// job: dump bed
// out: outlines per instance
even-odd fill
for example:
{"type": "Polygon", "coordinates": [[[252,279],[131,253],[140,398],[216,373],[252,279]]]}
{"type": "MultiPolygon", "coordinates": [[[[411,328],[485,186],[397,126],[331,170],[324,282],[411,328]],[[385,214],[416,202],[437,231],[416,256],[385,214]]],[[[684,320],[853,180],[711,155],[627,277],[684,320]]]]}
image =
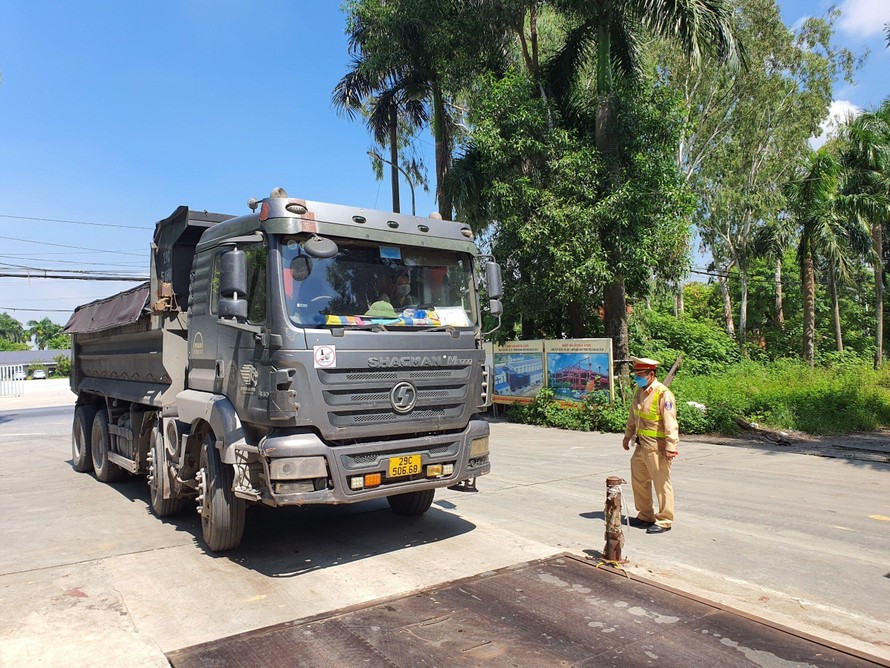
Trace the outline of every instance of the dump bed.
{"type": "Polygon", "coordinates": [[[187,312],[192,264],[196,245],[206,229],[233,216],[190,210],[182,205],[169,217],[157,223],[150,253],[151,281],[112,296],[77,307],[64,328],[72,337],[72,360],[71,389],[78,395],[85,393],[125,400],[159,408],[168,408],[174,406],[176,394],[184,389],[188,362],[187,329],[187,312]]]}
{"type": "Polygon", "coordinates": [[[78,307],[65,327],[65,331],[72,334],[73,362],[70,387],[75,394],[88,393],[126,400],[161,408],[172,404],[176,394],[184,388],[187,349],[185,315],[153,315],[149,309],[150,285],[146,283],[133,289],[78,307]]]}

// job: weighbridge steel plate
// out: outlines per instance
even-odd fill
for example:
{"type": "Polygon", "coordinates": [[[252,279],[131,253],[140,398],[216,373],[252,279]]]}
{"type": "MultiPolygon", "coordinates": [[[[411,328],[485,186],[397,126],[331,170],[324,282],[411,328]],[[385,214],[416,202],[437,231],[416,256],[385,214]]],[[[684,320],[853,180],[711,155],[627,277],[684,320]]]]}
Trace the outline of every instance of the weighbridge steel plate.
{"type": "Polygon", "coordinates": [[[406,596],[260,629],[168,653],[168,658],[175,668],[245,665],[268,666],[535,666],[722,666],[863,666],[888,665],[880,660],[722,608],[717,605],[608,568],[597,568],[590,562],[567,554],[472,577],[406,596]]]}

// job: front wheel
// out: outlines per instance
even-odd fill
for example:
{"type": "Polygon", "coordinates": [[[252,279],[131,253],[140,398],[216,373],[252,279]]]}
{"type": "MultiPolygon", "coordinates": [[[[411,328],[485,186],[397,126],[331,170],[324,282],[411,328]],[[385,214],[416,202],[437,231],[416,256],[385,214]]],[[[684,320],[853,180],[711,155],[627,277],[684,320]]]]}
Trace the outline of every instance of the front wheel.
{"type": "Polygon", "coordinates": [[[431,506],[435,493],[435,489],[430,489],[419,491],[388,496],[387,500],[393,512],[399,515],[410,516],[420,515],[426,512],[431,506]]]}
{"type": "Polygon", "coordinates": [[[231,466],[223,463],[212,432],[204,436],[200,457],[201,468],[198,473],[199,490],[198,511],[201,517],[203,540],[211,552],[219,552],[234,549],[239,545],[243,534],[245,522],[246,502],[236,497],[233,491],[234,472],[231,466]]]}

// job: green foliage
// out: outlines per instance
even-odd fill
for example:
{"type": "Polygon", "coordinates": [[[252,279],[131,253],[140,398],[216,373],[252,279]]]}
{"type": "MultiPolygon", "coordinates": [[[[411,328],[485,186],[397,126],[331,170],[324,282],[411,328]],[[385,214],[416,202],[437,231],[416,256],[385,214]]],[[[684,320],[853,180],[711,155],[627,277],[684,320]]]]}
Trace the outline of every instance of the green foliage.
{"type": "MultiPolygon", "coordinates": [[[[624,433],[629,413],[629,404],[618,401],[614,403],[595,403],[589,400],[577,405],[561,404],[554,399],[553,391],[549,388],[543,388],[531,403],[510,405],[506,412],[507,419],[513,422],[580,431],[598,431],[608,433],[624,433]]],[[[682,403],[678,408],[678,417],[681,433],[705,433],[710,430],[711,422],[699,411],[682,403]]]]}
{"type": "Polygon", "coordinates": [[[632,349],[636,355],[656,358],[668,369],[681,352],[683,356],[680,369],[685,374],[713,373],[724,369],[740,359],[738,348],[735,343],[723,330],[713,323],[688,317],[678,319],[672,316],[651,312],[642,311],[640,314],[634,313],[633,319],[638,326],[633,328],[632,349]]]}
{"type": "Polygon", "coordinates": [[[53,358],[56,363],[55,375],[59,377],[66,377],[70,376],[72,366],[70,357],[63,354],[61,354],[53,358]]]}
{"type": "Polygon", "coordinates": [[[0,351],[17,351],[28,350],[31,348],[25,343],[16,343],[0,338],[0,351]]]}
{"type": "Polygon", "coordinates": [[[677,379],[673,388],[680,404],[691,399],[707,406],[705,432],[735,433],[739,428],[733,422],[738,418],[776,429],[797,430],[813,434],[840,433],[863,430],[872,430],[890,423],[890,372],[873,370],[852,356],[835,365],[813,369],[799,361],[785,360],[764,364],[748,361],[735,365],[723,373],[677,379]]]}
{"type": "MultiPolygon", "coordinates": [[[[0,345],[4,341],[8,343],[26,343],[28,338],[22,324],[17,320],[5,313],[0,313],[0,345]]],[[[7,350],[14,350],[17,348],[10,348],[7,350]]]]}
{"type": "Polygon", "coordinates": [[[43,350],[48,349],[49,342],[58,336],[62,334],[63,327],[53,322],[48,318],[44,318],[39,321],[29,321],[27,333],[29,337],[33,337],[38,349],[43,350]]]}
{"type": "Polygon", "coordinates": [[[603,287],[620,272],[633,295],[646,291],[652,270],[670,280],[685,268],[690,230],[687,220],[694,204],[673,167],[672,152],[678,137],[676,100],[672,92],[651,82],[635,86],[619,106],[623,153],[621,159],[608,165],[598,156],[591,128],[573,126],[553,103],[540,95],[534,82],[516,71],[480,79],[471,118],[475,126],[463,157],[455,163],[451,185],[459,205],[459,216],[481,231],[493,220],[498,224],[491,230],[493,251],[500,260],[510,287],[505,299],[504,331],[522,325],[525,336],[595,335],[600,324],[595,314],[602,303],[603,287]],[[612,262],[603,239],[608,238],[621,257],[612,262]],[[622,186],[612,187],[617,170],[622,186]]]}
{"type": "MultiPolygon", "coordinates": [[[[762,364],[747,360],[735,364],[718,373],[677,377],[671,388],[677,398],[678,418],[681,434],[717,433],[730,435],[739,433],[739,420],[778,430],[794,430],[817,435],[869,430],[890,426],[890,370],[876,371],[871,368],[869,359],[855,354],[835,354],[825,356],[826,366],[813,369],[799,360],[782,360],[762,364]],[[704,411],[688,403],[694,402],[706,406],[704,411]]],[[[588,401],[575,407],[555,402],[552,390],[544,387],[531,403],[511,405],[507,410],[507,418],[515,422],[583,431],[623,432],[628,418],[628,405],[621,402],[598,405],[588,401]]]]}
{"type": "Polygon", "coordinates": [[[46,350],[67,350],[71,348],[71,337],[69,334],[61,333],[55,336],[54,336],[47,341],[46,346],[46,350]]]}

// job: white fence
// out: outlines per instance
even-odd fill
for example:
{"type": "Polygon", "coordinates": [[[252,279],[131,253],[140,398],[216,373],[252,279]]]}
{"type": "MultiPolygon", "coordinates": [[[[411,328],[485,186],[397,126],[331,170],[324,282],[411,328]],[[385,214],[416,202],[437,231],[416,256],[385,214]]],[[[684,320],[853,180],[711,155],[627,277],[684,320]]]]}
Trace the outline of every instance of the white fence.
{"type": "Polygon", "coordinates": [[[23,396],[24,392],[24,386],[26,375],[25,365],[20,364],[18,365],[4,365],[0,366],[0,397],[13,396],[23,396]]]}

